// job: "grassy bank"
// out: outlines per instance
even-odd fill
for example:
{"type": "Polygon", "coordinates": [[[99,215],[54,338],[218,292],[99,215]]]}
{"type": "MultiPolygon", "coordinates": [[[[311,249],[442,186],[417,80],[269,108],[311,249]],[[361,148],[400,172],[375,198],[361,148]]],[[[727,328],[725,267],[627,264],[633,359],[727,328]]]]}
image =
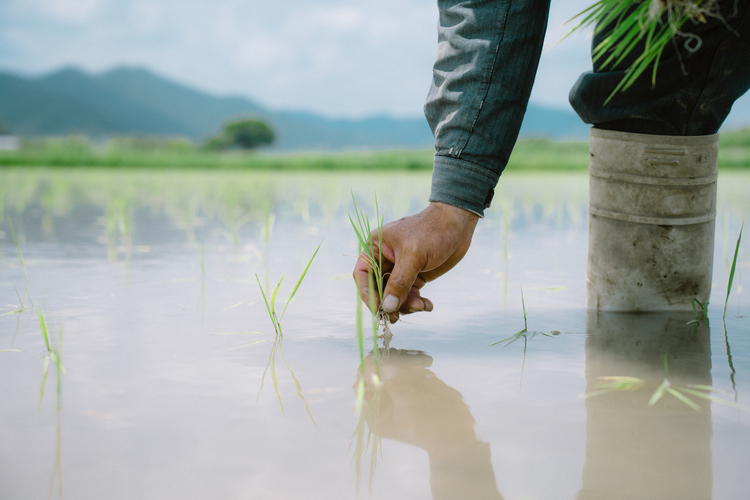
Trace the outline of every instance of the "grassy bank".
{"type": "MultiPolygon", "coordinates": [[[[84,138],[72,136],[64,138],[27,140],[18,151],[0,151],[0,167],[19,166],[172,169],[197,169],[299,171],[323,170],[328,171],[385,171],[389,170],[406,171],[432,170],[433,150],[412,150],[282,153],[252,152],[239,151],[219,152],[202,149],[185,140],[160,140],[127,138],[113,139],[102,145],[94,145],[84,138]]],[[[588,163],[588,144],[584,141],[554,141],[546,139],[523,139],[518,141],[507,167],[510,171],[586,171],[588,163]]],[[[724,170],[750,168],[750,128],[721,133],[719,167],[724,170]]]]}

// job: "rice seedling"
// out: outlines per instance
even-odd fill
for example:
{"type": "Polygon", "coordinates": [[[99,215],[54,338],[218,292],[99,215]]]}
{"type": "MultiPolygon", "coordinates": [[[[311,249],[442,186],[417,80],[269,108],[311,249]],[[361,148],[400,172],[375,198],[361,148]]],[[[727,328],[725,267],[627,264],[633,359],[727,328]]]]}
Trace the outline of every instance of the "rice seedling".
{"type": "Polygon", "coordinates": [[[40,391],[40,395],[37,412],[39,411],[44,397],[45,387],[49,370],[50,360],[54,363],[56,378],[56,434],[55,457],[52,473],[50,479],[48,494],[47,498],[52,499],[55,484],[57,482],[57,493],[58,499],[62,499],[63,495],[62,450],[61,416],[62,404],[62,375],[65,371],[62,362],[63,329],[61,324],[59,328],[57,338],[56,345],[50,345],[47,323],[39,307],[37,305],[37,312],[47,352],[44,359],[43,376],[40,391]]]}
{"type": "Polygon", "coordinates": [[[0,314],[0,316],[15,314],[20,314],[24,312],[30,308],[25,305],[25,299],[28,294],[28,290],[22,297],[18,292],[18,290],[14,282],[14,288],[16,292],[18,298],[19,304],[7,304],[14,308],[0,314]]]}
{"type": "Polygon", "coordinates": [[[731,267],[728,281],[727,290],[722,318],[725,320],[726,316],[727,309],[729,297],[732,287],[735,273],[738,255],[740,246],[741,238],[744,227],[744,223],[743,223],[740,230],[737,241],[731,267]]]}
{"type": "Polygon", "coordinates": [[[697,52],[703,41],[696,35],[681,32],[681,28],[689,21],[705,23],[707,17],[719,17],[718,0],[599,0],[570,20],[580,19],[579,23],[567,34],[595,25],[594,34],[607,33],[601,42],[592,49],[592,60],[595,64],[601,60],[600,70],[618,66],[638,46],[641,41],[645,41],[643,53],[636,58],[627,69],[623,78],[608,98],[604,105],[619,91],[626,91],[652,64],[651,81],[655,83],[659,62],[663,51],[678,35],[685,38],[684,47],[689,52],[697,52]]]}
{"type": "Polygon", "coordinates": [[[268,247],[272,234],[276,216],[272,209],[271,203],[269,203],[266,208],[264,222],[262,229],[261,227],[260,237],[261,241],[266,248],[268,247]]]}
{"type": "Polygon", "coordinates": [[[65,371],[62,362],[63,329],[61,324],[59,329],[56,344],[50,344],[47,323],[40,308],[37,305],[37,310],[39,321],[47,352],[45,355],[43,365],[43,374],[38,405],[38,412],[43,401],[49,370],[50,362],[54,363],[56,378],[57,407],[61,408],[62,384],[62,375],[65,371]]]}
{"type": "Polygon", "coordinates": [[[533,339],[537,335],[542,335],[548,337],[552,337],[553,335],[542,332],[534,331],[528,332],[528,326],[522,287],[521,290],[521,295],[524,323],[524,328],[512,335],[506,338],[488,345],[487,347],[491,347],[497,345],[502,345],[502,347],[507,347],[521,338],[523,338],[524,342],[523,354],[520,381],[520,385],[522,385],[523,376],[525,365],[525,360],[527,348],[527,343],[529,339],[533,339]]]}
{"type": "Polygon", "coordinates": [[[303,280],[308,270],[319,250],[322,243],[318,245],[318,246],[296,283],[280,315],[276,315],[276,298],[282,283],[283,283],[285,276],[283,276],[274,290],[269,301],[257,275],[255,275],[259,287],[270,318],[277,336],[284,336],[281,327],[281,321],[288,306],[292,300],[303,280]]]}
{"type": "MultiPolygon", "coordinates": [[[[750,412],[750,408],[742,406],[733,401],[721,398],[713,394],[729,395],[721,390],[708,385],[698,384],[688,384],[681,386],[672,383],[668,377],[668,354],[663,353],[663,365],[664,377],[661,383],[657,386],[648,402],[648,406],[652,407],[666,396],[670,395],[690,408],[696,411],[701,411],[700,407],[690,396],[744,411],[750,412]]],[[[641,378],[626,376],[607,376],[598,378],[599,384],[594,385],[594,390],[584,394],[585,399],[614,392],[635,392],[645,387],[654,385],[641,378]]]]}
{"type": "MultiPolygon", "coordinates": [[[[276,366],[277,354],[280,354],[295,386],[297,396],[302,400],[306,411],[313,424],[318,427],[313,418],[307,402],[304,397],[301,385],[286,360],[282,350],[283,338],[283,331],[281,325],[281,321],[289,304],[295,295],[319,250],[322,242],[316,249],[296,283],[280,315],[276,314],[276,298],[280,288],[284,280],[283,276],[274,290],[269,301],[257,275],[256,278],[267,310],[275,331],[275,339],[270,353],[269,358],[261,379],[261,383],[256,400],[258,400],[264,386],[265,377],[269,369],[275,392],[279,400],[282,413],[284,415],[284,410],[283,401],[278,386],[278,379],[276,375],[276,366]]],[[[261,340],[246,345],[251,345],[265,342],[261,340]]]]}
{"type": "Polygon", "coordinates": [[[384,214],[380,212],[376,195],[375,200],[376,219],[378,240],[377,245],[371,236],[373,231],[370,221],[366,213],[358,207],[352,191],[352,200],[356,218],[356,223],[349,212],[349,221],[357,236],[360,253],[360,258],[366,259],[369,266],[368,277],[369,281],[368,286],[370,291],[377,291],[377,298],[373,293],[369,293],[370,299],[370,309],[375,319],[375,328],[382,327],[384,335],[391,336],[389,315],[382,308],[385,283],[385,277],[383,273],[383,259],[380,249],[382,245],[384,214]],[[376,308],[376,300],[379,302],[376,308]]]}
{"type": "Polygon", "coordinates": [[[17,236],[10,216],[8,216],[7,219],[9,224],[9,228],[15,245],[16,247],[19,259],[19,263],[23,273],[25,281],[28,281],[27,271],[25,265],[20,248],[17,236]]]}
{"type": "Polygon", "coordinates": [[[502,347],[507,347],[521,338],[524,338],[524,354],[526,349],[526,343],[527,339],[532,339],[537,335],[542,335],[548,337],[552,337],[553,335],[544,332],[534,331],[528,332],[527,318],[525,308],[525,304],[523,296],[523,291],[521,288],[521,295],[524,323],[524,327],[523,329],[508,337],[490,344],[485,347],[491,347],[497,345],[502,345],[502,347]]]}

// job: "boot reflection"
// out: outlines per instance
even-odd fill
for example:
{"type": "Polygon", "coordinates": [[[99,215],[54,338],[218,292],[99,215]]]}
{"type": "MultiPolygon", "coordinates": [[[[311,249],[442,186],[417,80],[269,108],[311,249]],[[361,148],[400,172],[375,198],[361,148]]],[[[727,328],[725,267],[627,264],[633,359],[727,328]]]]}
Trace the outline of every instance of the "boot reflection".
{"type": "Polygon", "coordinates": [[[380,372],[380,387],[374,387],[372,375],[376,373],[372,352],[366,359],[367,390],[365,400],[364,414],[371,432],[379,432],[381,437],[420,447],[428,452],[430,463],[430,481],[433,499],[503,499],[497,488],[491,461],[489,444],[478,440],[474,431],[475,421],[459,392],[447,385],[430,370],[433,359],[422,351],[391,349],[381,349],[380,372]],[[379,411],[367,411],[375,408],[379,411]]]}
{"type": "Polygon", "coordinates": [[[697,411],[667,392],[652,406],[648,406],[652,396],[665,379],[664,352],[668,360],[667,377],[672,388],[698,384],[711,385],[710,329],[707,324],[687,325],[694,317],[690,314],[619,314],[589,310],[587,318],[586,360],[587,400],[586,457],[579,500],[598,499],[710,499],[712,490],[711,415],[709,402],[699,398],[690,399],[701,408],[697,411]],[[629,390],[618,390],[602,393],[602,377],[635,376],[644,383],[629,390]]]}

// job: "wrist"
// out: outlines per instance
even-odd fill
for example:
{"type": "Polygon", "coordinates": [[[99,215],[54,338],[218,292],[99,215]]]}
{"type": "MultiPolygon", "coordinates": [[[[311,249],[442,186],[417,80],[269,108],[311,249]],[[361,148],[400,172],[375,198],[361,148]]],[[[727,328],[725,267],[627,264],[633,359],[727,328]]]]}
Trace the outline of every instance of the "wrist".
{"type": "Polygon", "coordinates": [[[430,206],[439,211],[446,217],[451,220],[463,225],[470,225],[474,226],[480,217],[475,213],[460,207],[455,206],[447,203],[433,201],[430,202],[430,206]]]}

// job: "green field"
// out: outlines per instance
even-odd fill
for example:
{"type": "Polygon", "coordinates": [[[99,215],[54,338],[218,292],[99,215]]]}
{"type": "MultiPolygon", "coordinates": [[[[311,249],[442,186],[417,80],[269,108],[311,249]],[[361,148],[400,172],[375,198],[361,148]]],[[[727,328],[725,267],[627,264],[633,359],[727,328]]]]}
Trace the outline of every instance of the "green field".
{"type": "MultiPolygon", "coordinates": [[[[405,150],[281,153],[242,151],[219,152],[206,150],[184,139],[159,139],[121,138],[111,139],[102,144],[93,144],[83,136],[26,140],[18,151],[0,151],[0,167],[36,166],[55,167],[94,167],[162,169],[238,169],[288,171],[313,170],[340,171],[428,170],[432,168],[433,150],[405,150]]],[[[584,141],[554,141],[547,139],[523,139],[518,141],[507,167],[510,171],[586,171],[588,164],[588,144],[584,141]]],[[[750,169],[750,128],[721,133],[719,164],[720,169],[750,169]]]]}

